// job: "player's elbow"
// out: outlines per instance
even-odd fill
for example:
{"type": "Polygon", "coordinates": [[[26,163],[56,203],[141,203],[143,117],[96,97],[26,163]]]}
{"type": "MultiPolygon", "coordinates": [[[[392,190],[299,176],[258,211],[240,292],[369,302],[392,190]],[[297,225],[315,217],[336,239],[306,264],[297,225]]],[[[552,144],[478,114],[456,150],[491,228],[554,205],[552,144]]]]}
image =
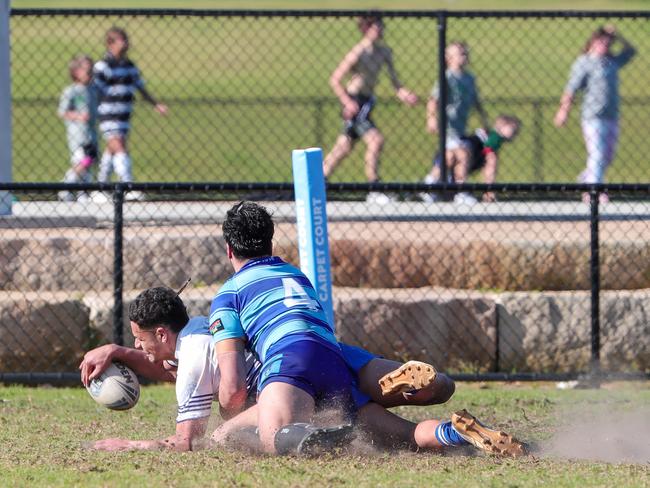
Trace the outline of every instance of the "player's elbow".
{"type": "Polygon", "coordinates": [[[219,399],[219,405],[222,416],[226,419],[231,417],[242,411],[245,405],[247,392],[245,386],[241,387],[236,385],[232,385],[229,387],[220,386],[219,399]]]}
{"type": "Polygon", "coordinates": [[[336,89],[340,87],[341,83],[341,77],[338,72],[335,72],[330,76],[329,81],[329,85],[332,89],[336,91],[336,89]]]}

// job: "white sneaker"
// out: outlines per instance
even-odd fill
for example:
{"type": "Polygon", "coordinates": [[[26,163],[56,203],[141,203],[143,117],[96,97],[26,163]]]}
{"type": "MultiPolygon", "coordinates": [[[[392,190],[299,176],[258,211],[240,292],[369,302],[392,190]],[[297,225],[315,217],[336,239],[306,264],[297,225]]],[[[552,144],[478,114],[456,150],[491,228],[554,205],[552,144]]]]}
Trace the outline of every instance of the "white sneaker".
{"type": "Polygon", "coordinates": [[[66,202],[74,202],[75,200],[74,194],[68,191],[60,191],[57,196],[59,201],[66,202]]]}
{"type": "Polygon", "coordinates": [[[394,201],[394,198],[384,193],[380,192],[369,192],[366,199],[366,203],[373,203],[381,205],[385,205],[394,201]]]}
{"type": "Polygon", "coordinates": [[[111,201],[111,200],[110,196],[106,193],[101,191],[95,191],[91,193],[91,197],[92,202],[97,203],[107,203],[111,201]]]}
{"type": "Polygon", "coordinates": [[[432,203],[437,202],[439,198],[437,194],[435,193],[429,193],[423,192],[418,194],[421,200],[425,203],[432,203]]]}
{"type": "MultiPolygon", "coordinates": [[[[423,192],[418,194],[418,195],[424,203],[434,203],[439,199],[439,195],[433,192],[429,193],[423,192]]],[[[439,182],[429,174],[423,179],[423,183],[428,184],[433,184],[439,182]]]]}
{"type": "Polygon", "coordinates": [[[137,191],[129,191],[125,193],[125,198],[124,196],[125,201],[144,201],[145,199],[145,195],[143,192],[137,191]]]}
{"type": "Polygon", "coordinates": [[[457,193],[454,197],[454,203],[458,204],[467,205],[474,205],[478,203],[478,200],[470,194],[466,192],[459,192],[461,193],[457,193]]]}

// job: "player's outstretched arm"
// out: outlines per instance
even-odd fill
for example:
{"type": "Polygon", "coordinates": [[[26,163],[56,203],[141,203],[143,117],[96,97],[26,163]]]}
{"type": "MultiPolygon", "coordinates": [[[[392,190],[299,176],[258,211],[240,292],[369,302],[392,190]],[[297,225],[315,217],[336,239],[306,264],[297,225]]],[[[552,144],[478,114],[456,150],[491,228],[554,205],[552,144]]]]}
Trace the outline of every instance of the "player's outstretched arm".
{"type": "Polygon", "coordinates": [[[561,96],[560,105],[555,115],[554,120],[554,124],[558,127],[564,126],[566,122],[572,106],[573,101],[573,97],[570,93],[566,92],[561,96]]]}
{"type": "Polygon", "coordinates": [[[142,350],[121,346],[114,344],[107,344],[94,349],[86,353],[79,367],[81,371],[81,381],[86,387],[91,380],[99,376],[114,361],[121,362],[130,368],[137,374],[153,381],[167,381],[171,382],[175,381],[175,377],[172,372],[164,368],[163,363],[154,363],[150,361],[142,350]]]}
{"type": "Polygon", "coordinates": [[[97,441],[90,443],[87,447],[94,450],[113,451],[154,450],[161,450],[166,449],[178,451],[187,451],[192,450],[194,443],[204,435],[207,427],[208,417],[205,417],[197,419],[193,419],[178,423],[176,429],[176,434],[161,440],[133,440],[117,438],[110,438],[97,441]]]}
{"type": "Polygon", "coordinates": [[[434,134],[438,132],[438,112],[437,108],[438,104],[438,100],[432,97],[428,99],[426,109],[426,125],[428,133],[434,134]]]}
{"type": "Polygon", "coordinates": [[[418,99],[416,94],[402,85],[397,74],[393,61],[392,51],[389,48],[386,52],[386,63],[388,72],[397,97],[401,102],[411,106],[417,105],[418,99]]]}
{"type": "Polygon", "coordinates": [[[140,86],[139,90],[145,100],[154,106],[154,110],[155,110],[162,115],[166,115],[168,113],[168,109],[167,105],[158,102],[148,91],[144,86],[140,86]]]}
{"type": "Polygon", "coordinates": [[[488,115],[482,103],[478,97],[477,95],[476,103],[475,105],[479,114],[481,121],[482,127],[484,130],[488,130],[489,126],[489,122],[488,115]]]}

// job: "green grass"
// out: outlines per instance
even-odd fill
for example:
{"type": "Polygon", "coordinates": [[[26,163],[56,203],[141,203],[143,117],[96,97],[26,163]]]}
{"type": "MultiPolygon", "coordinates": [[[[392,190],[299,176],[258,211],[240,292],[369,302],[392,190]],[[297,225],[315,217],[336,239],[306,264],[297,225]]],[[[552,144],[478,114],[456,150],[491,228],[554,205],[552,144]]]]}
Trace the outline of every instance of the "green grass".
{"type": "MultiPolygon", "coordinates": [[[[294,19],[235,17],[12,17],[12,68],[14,172],[15,181],[57,181],[68,167],[64,128],[55,115],[57,97],[68,81],[65,67],[70,57],[83,51],[98,59],[102,54],[102,33],[114,23],[125,27],[132,37],[132,56],[144,74],[151,92],[170,105],[170,115],[163,119],[142,103],[136,106],[130,143],[137,181],[290,181],[290,150],[317,145],[329,150],[340,129],[339,107],[327,83],[330,73],[359,36],[351,18],[294,19]]],[[[592,29],[606,21],[614,21],[639,49],[640,55],[621,73],[623,98],[622,135],[617,159],[609,173],[610,182],[647,181],[650,141],[643,135],[650,121],[645,80],[649,71],[650,38],[645,35],[645,20],[624,19],[449,19],[448,40],[463,39],[471,46],[472,65],[490,116],[505,112],[517,114],[525,122],[520,137],[503,149],[500,181],[573,181],[584,164],[585,154],[579,126],[579,107],[574,110],[568,127],[559,131],[551,123],[571,63],[592,29]],[[542,101],[537,107],[529,103],[530,98],[542,101]]],[[[380,171],[386,181],[419,181],[428,170],[437,140],[424,131],[424,102],[437,76],[437,31],[434,19],[401,19],[388,20],[386,37],[394,52],[401,80],[421,96],[422,104],[411,109],[396,102],[385,73],[377,90],[382,99],[372,116],[387,138],[380,171]]],[[[314,8],[313,2],[250,2],[245,4],[222,2],[138,2],[129,6],[207,8],[314,8]]],[[[363,150],[359,147],[333,176],[332,181],[363,181],[363,150]]],[[[649,2],[583,2],[573,8],[642,9],[649,2]]],[[[503,2],[492,3],[489,8],[559,8],[559,2],[503,2]]],[[[81,6],[79,2],[32,2],[25,0],[12,3],[13,8],[41,6],[81,6]]],[[[450,4],[412,1],[398,8],[447,8],[450,4]]],[[[323,8],[364,8],[368,5],[327,2],[317,5],[323,8]]],[[[457,2],[453,8],[480,8],[481,2],[457,2]]],[[[397,4],[389,2],[372,2],[373,6],[389,9],[397,4]]],[[[96,2],[82,6],[124,6],[118,3],[96,2]]],[[[480,122],[473,116],[469,126],[476,127],[480,122]]]]}
{"type": "MultiPolygon", "coordinates": [[[[8,387],[0,388],[0,441],[4,447],[0,451],[0,483],[4,486],[209,486],[462,486],[560,486],[573,487],[596,486],[647,486],[650,482],[650,465],[644,464],[609,463],[541,456],[518,460],[504,459],[466,453],[450,456],[427,453],[390,453],[373,451],[334,457],[308,459],[259,457],[223,450],[182,453],[157,452],[97,453],[82,449],[81,442],[108,437],[155,438],[172,433],[175,412],[174,389],[167,386],[148,386],[143,389],[139,404],[129,412],[113,412],[97,406],[82,388],[36,388],[8,387]]],[[[649,385],[634,383],[596,391],[559,391],[546,384],[502,385],[490,384],[484,389],[472,384],[461,384],[452,400],[444,406],[402,408],[399,413],[414,420],[431,417],[445,418],[455,409],[466,407],[477,416],[516,434],[521,438],[544,447],[563,422],[588,422],[590,413],[605,405],[619,415],[647,407],[650,397],[649,385]],[[581,412],[580,416],[563,415],[565,411],[581,412]]],[[[597,430],[585,432],[585,442],[594,442],[598,437],[597,430]]]]}

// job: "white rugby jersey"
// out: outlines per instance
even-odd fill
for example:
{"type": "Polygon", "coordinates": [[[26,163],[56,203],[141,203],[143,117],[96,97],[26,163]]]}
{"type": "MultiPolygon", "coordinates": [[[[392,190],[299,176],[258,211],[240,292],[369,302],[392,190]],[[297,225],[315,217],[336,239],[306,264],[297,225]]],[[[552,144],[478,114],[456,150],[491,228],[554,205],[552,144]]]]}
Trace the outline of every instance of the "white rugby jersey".
{"type": "MultiPolygon", "coordinates": [[[[208,330],[208,318],[203,316],[192,317],[187,325],[182,329],[177,338],[175,356],[177,364],[176,387],[176,395],[178,407],[177,422],[206,417],[211,413],[212,402],[218,400],[218,391],[220,376],[212,336],[208,330]]],[[[246,357],[247,383],[247,390],[254,395],[256,390],[259,371],[259,364],[248,351],[246,357]]]]}

